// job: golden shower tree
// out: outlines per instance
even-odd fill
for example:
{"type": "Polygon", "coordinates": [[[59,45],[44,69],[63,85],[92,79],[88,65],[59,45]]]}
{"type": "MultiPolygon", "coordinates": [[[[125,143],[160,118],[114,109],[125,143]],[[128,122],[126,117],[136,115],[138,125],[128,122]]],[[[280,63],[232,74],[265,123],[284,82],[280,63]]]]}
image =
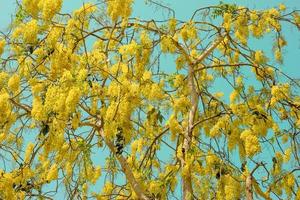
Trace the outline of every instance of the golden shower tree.
{"type": "Polygon", "coordinates": [[[188,21],[177,20],[173,9],[153,1],[149,1],[170,14],[168,19],[159,21],[138,19],[131,16],[133,0],[112,0],[86,4],[72,13],[61,13],[62,0],[23,0],[18,6],[16,14],[8,32],[1,32],[0,47],[1,60],[0,83],[0,199],[179,199],[224,199],[228,200],[245,199],[300,199],[299,180],[300,104],[299,81],[285,73],[281,68],[284,58],[282,52],[287,44],[283,28],[293,27],[299,35],[300,17],[299,12],[286,9],[284,5],[265,10],[255,10],[240,6],[221,3],[217,5],[197,9],[188,21]],[[250,41],[262,41],[268,37],[273,37],[273,55],[262,49],[257,49],[250,41]],[[162,66],[160,59],[168,59],[168,67],[162,66]]]}

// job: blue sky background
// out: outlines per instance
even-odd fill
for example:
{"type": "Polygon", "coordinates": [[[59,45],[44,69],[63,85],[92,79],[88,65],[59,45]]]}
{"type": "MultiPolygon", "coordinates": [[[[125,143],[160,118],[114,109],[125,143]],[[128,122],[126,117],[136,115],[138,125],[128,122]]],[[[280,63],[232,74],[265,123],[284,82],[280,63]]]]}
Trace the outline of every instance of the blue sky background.
{"type": "MultiPolygon", "coordinates": [[[[289,25],[283,27],[285,37],[289,45],[284,49],[284,53],[283,57],[285,58],[283,66],[277,66],[285,72],[295,78],[300,79],[300,64],[299,60],[300,54],[300,42],[299,31],[295,28],[293,28],[289,25]]],[[[194,11],[198,8],[216,4],[218,4],[220,0],[160,0],[168,4],[173,9],[175,10],[176,18],[183,20],[188,20],[194,11]]],[[[224,0],[225,3],[236,3],[237,5],[241,5],[252,8],[260,9],[264,9],[273,7],[283,3],[287,6],[288,10],[300,9],[300,0],[285,0],[281,1],[275,0],[238,0],[234,1],[228,0],[224,0]]],[[[135,0],[133,11],[133,16],[143,19],[164,19],[168,18],[167,14],[162,14],[162,10],[157,10],[155,6],[150,6],[145,4],[145,0],[135,0]]],[[[0,0],[0,30],[4,31],[11,21],[11,16],[14,15],[16,4],[14,0],[0,0]]],[[[267,37],[267,38],[258,42],[253,40],[249,44],[255,49],[264,49],[270,55],[273,43],[272,41],[272,37],[267,37]]],[[[90,2],[83,0],[64,0],[63,12],[71,12],[75,9],[79,8],[83,3],[90,2]]],[[[172,71],[175,67],[170,57],[166,56],[162,61],[162,66],[165,71],[172,71]]],[[[100,163],[104,163],[103,155],[99,160],[99,155],[95,155],[96,162],[100,163]]],[[[216,85],[215,90],[225,91],[222,85],[216,85]]],[[[102,183],[95,185],[98,190],[102,187],[102,183]]],[[[61,199],[61,195],[56,197],[61,199]]],[[[102,155],[107,153],[103,152],[102,155]]],[[[92,2],[97,2],[93,0],[92,2]]]]}

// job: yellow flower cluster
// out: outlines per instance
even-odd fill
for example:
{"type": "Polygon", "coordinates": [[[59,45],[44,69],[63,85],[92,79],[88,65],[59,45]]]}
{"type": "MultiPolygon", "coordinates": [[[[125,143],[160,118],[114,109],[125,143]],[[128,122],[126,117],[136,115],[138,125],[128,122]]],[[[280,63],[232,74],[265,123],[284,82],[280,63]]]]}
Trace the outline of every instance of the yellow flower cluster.
{"type": "Polygon", "coordinates": [[[235,127],[237,128],[230,128],[228,132],[226,132],[231,134],[228,134],[228,147],[229,151],[230,151],[234,150],[237,146],[241,145],[242,141],[240,139],[240,129],[236,127],[240,126],[239,125],[239,124],[238,120],[234,120],[236,121],[233,121],[232,125],[230,126],[235,127]]]}
{"type": "Polygon", "coordinates": [[[154,83],[146,85],[143,89],[142,87],[142,94],[149,100],[154,100],[152,101],[164,99],[165,97],[165,95],[163,89],[162,90],[163,85],[161,84],[155,83],[154,83]]]}
{"type": "Polygon", "coordinates": [[[240,198],[241,191],[241,187],[239,183],[239,182],[229,175],[225,175],[224,179],[226,180],[224,188],[225,196],[225,200],[235,200],[240,198]]]}
{"type": "Polygon", "coordinates": [[[135,152],[140,153],[141,153],[144,146],[144,141],[141,137],[141,139],[135,140],[131,143],[131,150],[133,155],[134,155],[137,153],[135,152]]]}
{"type": "Polygon", "coordinates": [[[266,56],[265,56],[263,51],[259,50],[260,51],[256,51],[254,55],[254,59],[257,65],[258,64],[263,64],[267,62],[267,60],[266,56]]]}
{"type": "Polygon", "coordinates": [[[132,10],[131,8],[133,1],[134,0],[121,0],[123,1],[117,0],[112,0],[107,2],[107,11],[109,16],[111,17],[112,21],[116,21],[119,17],[126,19],[130,16],[132,10]]]}
{"type": "Polygon", "coordinates": [[[171,18],[168,23],[170,33],[174,33],[176,29],[177,21],[176,19],[172,18],[171,18]]]}
{"type": "Polygon", "coordinates": [[[97,7],[94,5],[90,3],[87,3],[82,6],[82,7],[77,10],[75,10],[73,14],[74,14],[75,18],[80,20],[82,22],[86,20],[89,20],[85,18],[97,10],[97,7]]]}
{"type": "Polygon", "coordinates": [[[235,34],[236,38],[243,44],[247,44],[247,42],[249,34],[248,21],[248,17],[246,13],[240,13],[240,14],[236,20],[234,24],[235,34]]]}
{"type": "Polygon", "coordinates": [[[251,130],[247,129],[243,131],[240,136],[240,139],[243,140],[245,147],[246,155],[250,157],[252,157],[256,154],[260,152],[261,149],[260,144],[257,137],[251,130]]]}
{"type": "Polygon", "coordinates": [[[281,29],[281,26],[277,19],[279,16],[280,18],[280,12],[276,9],[274,8],[272,8],[266,12],[266,16],[265,19],[268,24],[269,24],[270,28],[273,28],[277,30],[278,31],[282,30],[281,29]]]}
{"type": "Polygon", "coordinates": [[[230,95],[230,102],[233,103],[237,98],[238,100],[239,94],[239,92],[237,90],[233,90],[230,95]]]}
{"type": "Polygon", "coordinates": [[[175,46],[172,38],[170,37],[172,36],[164,35],[161,40],[161,44],[160,42],[162,52],[167,53],[167,52],[174,53],[176,50],[176,46],[175,46]]]}
{"type": "Polygon", "coordinates": [[[31,157],[33,152],[34,146],[34,144],[33,143],[29,143],[26,149],[24,159],[25,163],[29,163],[31,157]]]}
{"type": "Polygon", "coordinates": [[[296,198],[296,200],[299,200],[300,198],[300,186],[297,191],[296,198]]]}
{"type": "Polygon", "coordinates": [[[217,122],[212,128],[209,133],[211,137],[217,137],[221,135],[222,131],[224,131],[229,128],[228,123],[230,121],[230,117],[227,115],[225,116],[220,118],[217,122]]]}
{"type": "Polygon", "coordinates": [[[20,78],[18,74],[14,74],[13,77],[12,75],[8,82],[8,86],[10,90],[14,93],[17,93],[19,91],[20,87],[20,78]]]}
{"type": "Polygon", "coordinates": [[[148,33],[146,31],[142,31],[140,35],[141,44],[146,48],[151,48],[152,46],[152,42],[151,38],[150,38],[148,33]]]}
{"type": "Polygon", "coordinates": [[[191,104],[190,99],[184,95],[181,95],[181,96],[174,100],[174,108],[175,112],[181,112],[185,113],[187,109],[188,109],[191,104]]]}
{"type": "Polygon", "coordinates": [[[45,41],[48,47],[49,46],[51,48],[55,48],[56,44],[59,40],[59,39],[61,36],[63,32],[63,28],[57,27],[52,27],[51,30],[48,35],[45,41]]]}
{"type": "Polygon", "coordinates": [[[232,14],[230,13],[224,13],[223,18],[224,23],[223,21],[223,26],[228,32],[230,30],[232,22],[232,14]]]}
{"type": "Polygon", "coordinates": [[[70,90],[66,99],[65,106],[66,104],[66,111],[67,113],[71,113],[74,112],[81,96],[81,93],[80,88],[76,87],[75,87],[70,90]]]}
{"type": "Polygon", "coordinates": [[[3,88],[0,92],[0,111],[1,109],[0,116],[0,124],[2,124],[6,122],[6,119],[7,121],[9,117],[11,112],[11,106],[9,102],[9,95],[3,88]]]}
{"type": "Polygon", "coordinates": [[[189,22],[191,23],[188,23],[184,24],[182,28],[181,29],[180,33],[183,40],[186,41],[189,39],[196,39],[197,37],[197,32],[196,28],[193,23],[189,22]]]}
{"type": "Polygon", "coordinates": [[[274,163],[274,166],[272,171],[272,175],[276,176],[277,175],[281,173],[281,170],[283,161],[283,157],[281,153],[279,152],[277,152],[275,153],[276,163],[274,163]]]}
{"type": "Polygon", "coordinates": [[[143,74],[142,78],[144,82],[145,81],[150,81],[152,77],[152,75],[151,71],[147,71],[147,69],[143,74]]]}
{"type": "Polygon", "coordinates": [[[175,114],[172,114],[169,119],[167,123],[169,127],[171,134],[171,140],[174,141],[178,135],[178,134],[182,132],[182,129],[177,119],[175,114]]]}
{"type": "Polygon", "coordinates": [[[96,184],[97,181],[101,175],[101,168],[102,167],[98,166],[96,168],[90,163],[85,163],[85,167],[86,169],[82,171],[80,176],[84,177],[85,179],[86,180],[92,183],[92,184],[96,184]]]}
{"type": "Polygon", "coordinates": [[[43,104],[41,98],[38,96],[37,96],[33,98],[33,103],[32,107],[31,114],[34,119],[38,121],[43,121],[47,119],[47,118],[43,104]]]}
{"type": "Polygon", "coordinates": [[[1,190],[0,191],[1,198],[11,200],[16,200],[25,199],[25,195],[26,195],[25,191],[21,190],[17,190],[16,191],[14,187],[12,187],[15,183],[15,185],[19,185],[23,184],[26,185],[27,180],[31,179],[32,178],[34,174],[32,170],[31,169],[27,167],[22,167],[24,168],[14,170],[8,173],[0,169],[0,174],[1,178],[0,185],[1,190]]]}
{"type": "Polygon", "coordinates": [[[139,47],[139,45],[133,40],[130,44],[124,45],[119,48],[119,53],[126,56],[127,55],[133,56],[133,55],[137,54],[139,47]]]}
{"type": "Polygon", "coordinates": [[[46,180],[50,182],[53,180],[57,179],[58,177],[58,169],[57,164],[53,164],[50,168],[47,174],[46,180]]]}
{"type": "Polygon", "coordinates": [[[175,76],[174,81],[174,87],[179,87],[184,86],[184,75],[180,74],[179,74],[175,76]]]}
{"type": "Polygon", "coordinates": [[[16,28],[13,33],[12,36],[13,39],[23,39],[24,42],[29,44],[33,44],[37,42],[37,37],[39,30],[39,28],[37,20],[34,19],[24,24],[18,25],[20,26],[16,28]]]}
{"type": "Polygon", "coordinates": [[[263,12],[251,11],[250,18],[252,22],[249,26],[249,28],[251,31],[254,37],[259,38],[264,34],[270,32],[271,29],[275,29],[278,31],[282,30],[281,29],[281,26],[278,20],[279,16],[280,18],[280,9],[285,9],[284,8],[282,5],[281,8],[279,8],[279,12],[277,9],[273,8],[270,9],[263,12]]]}
{"type": "Polygon", "coordinates": [[[54,17],[57,12],[59,12],[62,6],[62,0],[42,0],[41,2],[40,0],[39,6],[42,12],[42,18],[45,20],[50,20],[54,17]]]}
{"type": "Polygon", "coordinates": [[[264,34],[265,30],[266,25],[267,26],[265,21],[263,20],[258,20],[259,18],[259,16],[257,12],[255,11],[251,11],[250,16],[250,18],[252,22],[249,26],[249,30],[251,31],[253,36],[257,38],[261,37],[264,34]]]}
{"type": "Polygon", "coordinates": [[[293,15],[295,23],[299,26],[298,27],[300,26],[300,16],[298,12],[295,12],[293,15]]]}
{"type": "Polygon", "coordinates": [[[282,63],[283,59],[282,57],[282,53],[280,49],[278,48],[277,48],[274,53],[275,59],[277,62],[282,63]]]}
{"type": "Polygon", "coordinates": [[[278,7],[280,11],[285,11],[286,10],[286,6],[284,4],[280,3],[278,7]]]}
{"type": "Polygon", "coordinates": [[[25,25],[23,34],[23,38],[25,42],[30,43],[35,43],[37,41],[37,37],[39,29],[38,25],[37,20],[32,20],[26,24],[25,25]]]}
{"type": "Polygon", "coordinates": [[[6,44],[5,40],[1,39],[0,42],[0,56],[3,54],[5,45],[6,44]]]}
{"type": "Polygon", "coordinates": [[[282,184],[283,188],[284,189],[286,193],[288,198],[286,199],[291,199],[292,192],[294,188],[295,183],[296,181],[294,176],[291,172],[291,174],[289,174],[285,177],[284,178],[284,183],[282,184]]]}
{"type": "Polygon", "coordinates": [[[39,2],[42,0],[24,0],[22,1],[24,6],[25,10],[29,13],[34,17],[37,17],[39,10],[39,2]]]}
{"type": "Polygon", "coordinates": [[[287,148],[284,153],[283,160],[283,162],[287,163],[287,161],[288,163],[291,157],[292,149],[291,148],[287,148]]]}
{"type": "Polygon", "coordinates": [[[290,87],[288,83],[284,83],[286,84],[281,84],[272,86],[271,90],[271,94],[272,96],[270,104],[271,106],[275,105],[275,103],[281,100],[288,98],[290,93],[290,87]]]}

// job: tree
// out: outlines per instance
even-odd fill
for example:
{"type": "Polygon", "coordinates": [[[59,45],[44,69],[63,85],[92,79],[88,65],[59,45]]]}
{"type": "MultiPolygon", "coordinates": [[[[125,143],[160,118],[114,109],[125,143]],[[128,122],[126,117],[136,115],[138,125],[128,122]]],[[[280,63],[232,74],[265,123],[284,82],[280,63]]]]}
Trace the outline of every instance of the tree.
{"type": "Polygon", "coordinates": [[[63,191],[65,199],[179,199],[224,199],[228,200],[245,199],[300,199],[299,181],[300,161],[299,156],[300,110],[299,81],[280,70],[284,57],[281,53],[287,44],[284,33],[286,27],[300,28],[300,16],[297,10],[290,11],[282,4],[275,8],[264,10],[257,10],[226,3],[197,9],[188,21],[181,21],[175,18],[175,12],[165,5],[154,1],[147,1],[169,13],[169,18],[160,21],[131,18],[133,0],[112,0],[86,4],[72,13],[61,13],[62,0],[24,0],[18,4],[17,12],[8,32],[2,32],[0,44],[1,63],[0,80],[0,149],[1,153],[0,186],[0,199],[23,199],[28,198],[53,199],[58,191],[63,191]],[[273,55],[250,44],[268,38],[273,37],[273,55]],[[161,59],[168,59],[171,63],[166,70],[162,70],[161,59]],[[106,160],[99,163],[99,158],[106,160]]]}

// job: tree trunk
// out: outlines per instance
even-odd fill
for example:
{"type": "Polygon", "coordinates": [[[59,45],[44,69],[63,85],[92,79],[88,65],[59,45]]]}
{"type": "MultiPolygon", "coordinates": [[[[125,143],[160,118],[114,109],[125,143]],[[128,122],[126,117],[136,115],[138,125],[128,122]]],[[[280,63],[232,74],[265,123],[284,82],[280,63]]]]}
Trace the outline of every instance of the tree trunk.
{"type": "Polygon", "coordinates": [[[253,200],[253,196],[252,183],[252,177],[250,174],[246,179],[246,200],[253,200]]]}
{"type": "MultiPolygon", "coordinates": [[[[136,179],[133,174],[130,168],[130,167],[125,159],[122,155],[117,155],[116,157],[121,166],[122,170],[125,175],[126,179],[129,183],[139,199],[144,200],[150,200],[145,194],[145,193],[141,187],[139,186],[141,186],[136,179]]],[[[112,152],[116,155],[114,143],[107,139],[104,133],[103,129],[98,127],[98,130],[100,134],[103,138],[105,142],[111,151],[112,152]]]]}
{"type": "MultiPolygon", "coordinates": [[[[191,95],[191,108],[189,114],[188,123],[188,127],[186,128],[184,141],[183,142],[183,150],[184,148],[182,164],[181,162],[182,169],[187,165],[186,160],[189,156],[189,150],[191,146],[192,142],[193,134],[193,127],[195,119],[195,117],[198,107],[198,95],[195,87],[194,78],[194,74],[192,66],[189,66],[188,82],[191,95]]],[[[188,200],[193,199],[193,194],[192,179],[190,166],[189,166],[187,174],[183,178],[182,176],[183,197],[184,200],[188,200]]]]}
{"type": "MultiPolygon", "coordinates": [[[[189,114],[188,122],[188,126],[185,132],[185,137],[183,143],[183,158],[181,162],[181,164],[182,170],[186,165],[186,160],[189,156],[189,150],[191,146],[192,142],[193,134],[193,129],[195,118],[198,108],[198,103],[199,99],[194,80],[194,67],[198,64],[202,62],[223,40],[225,36],[220,36],[222,37],[217,38],[215,42],[199,56],[197,60],[193,63],[189,59],[188,81],[191,97],[191,108],[189,114]]],[[[190,167],[189,167],[188,171],[185,177],[182,177],[183,199],[184,200],[192,200],[193,198],[192,175],[190,167]]],[[[184,50],[177,44],[180,50],[184,52],[184,50]]]]}

